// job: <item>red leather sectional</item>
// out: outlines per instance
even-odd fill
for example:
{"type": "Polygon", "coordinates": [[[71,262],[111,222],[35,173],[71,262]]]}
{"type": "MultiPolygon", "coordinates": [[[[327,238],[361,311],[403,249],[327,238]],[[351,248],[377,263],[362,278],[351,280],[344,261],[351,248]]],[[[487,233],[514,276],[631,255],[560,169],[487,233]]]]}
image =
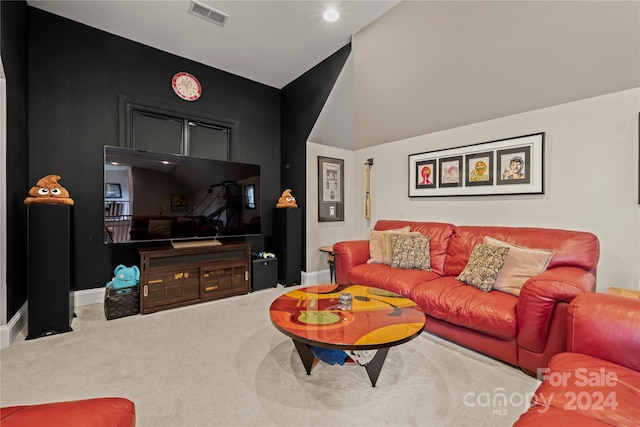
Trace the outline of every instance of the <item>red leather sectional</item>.
{"type": "Polygon", "coordinates": [[[135,404],[129,400],[124,398],[98,398],[75,401],[48,403],[43,404],[0,408],[0,426],[5,427],[40,427],[44,426],[71,427],[134,427],[136,423],[135,404]]]}
{"type": "Polygon", "coordinates": [[[565,350],[567,306],[575,296],[595,291],[595,273],[599,257],[599,241],[593,233],[553,229],[514,227],[458,226],[449,223],[379,220],[373,229],[382,231],[409,226],[411,230],[430,237],[431,271],[399,269],[383,264],[367,264],[369,256],[369,240],[345,241],[334,244],[337,283],[363,284],[393,291],[413,300],[423,309],[427,316],[425,330],[521,368],[534,375],[539,368],[545,368],[552,356],[565,350]],[[555,250],[547,271],[528,280],[523,287],[519,297],[499,291],[483,292],[454,279],[465,268],[474,245],[482,243],[485,235],[523,247],[555,250]]]}
{"type": "Polygon", "coordinates": [[[531,408],[513,425],[518,427],[533,426],[561,427],[574,426],[640,426],[640,300],[614,295],[592,293],[576,297],[568,307],[567,351],[553,357],[545,374],[544,380],[534,394],[531,408]]]}

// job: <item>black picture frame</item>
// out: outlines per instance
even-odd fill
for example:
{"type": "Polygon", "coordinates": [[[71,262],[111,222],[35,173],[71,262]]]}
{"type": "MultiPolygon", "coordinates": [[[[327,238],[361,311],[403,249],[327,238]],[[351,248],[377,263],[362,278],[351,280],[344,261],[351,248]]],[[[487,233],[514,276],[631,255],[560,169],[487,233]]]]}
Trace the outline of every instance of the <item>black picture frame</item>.
{"type": "Polygon", "coordinates": [[[105,183],[105,198],[110,199],[117,199],[122,198],[121,186],[117,183],[105,183]]]}
{"type": "Polygon", "coordinates": [[[438,159],[439,183],[440,188],[462,187],[463,183],[464,169],[463,156],[454,156],[452,157],[447,157],[438,159]]]}
{"type": "Polygon", "coordinates": [[[465,162],[464,166],[465,170],[465,186],[471,187],[476,186],[489,186],[493,185],[494,177],[494,154],[491,150],[485,152],[465,155],[465,162]]]}
{"type": "Polygon", "coordinates": [[[497,185],[515,185],[531,182],[531,174],[529,170],[531,165],[531,146],[523,146],[502,150],[497,150],[496,155],[496,160],[497,174],[496,172],[497,185]]]}
{"type": "Polygon", "coordinates": [[[322,156],[318,156],[318,222],[344,221],[344,160],[322,156]]]}
{"type": "Polygon", "coordinates": [[[416,164],[416,188],[434,188],[436,187],[438,172],[437,166],[437,162],[434,158],[434,160],[423,161],[416,164]]]}
{"type": "MultiPolygon", "coordinates": [[[[545,132],[531,134],[444,149],[412,154],[408,156],[408,197],[476,196],[493,195],[544,194],[544,150],[545,132]],[[420,183],[420,167],[437,164],[433,183],[420,183]],[[520,162],[514,163],[514,170],[523,170],[522,176],[514,178],[510,173],[512,160],[519,158],[520,162]],[[478,170],[481,170],[482,179],[478,179],[478,170]],[[480,164],[484,165],[477,169],[480,164]]],[[[638,204],[640,204],[640,172],[639,174],[638,204]]]]}
{"type": "Polygon", "coordinates": [[[171,194],[171,212],[188,212],[188,195],[184,194],[171,194]]]}

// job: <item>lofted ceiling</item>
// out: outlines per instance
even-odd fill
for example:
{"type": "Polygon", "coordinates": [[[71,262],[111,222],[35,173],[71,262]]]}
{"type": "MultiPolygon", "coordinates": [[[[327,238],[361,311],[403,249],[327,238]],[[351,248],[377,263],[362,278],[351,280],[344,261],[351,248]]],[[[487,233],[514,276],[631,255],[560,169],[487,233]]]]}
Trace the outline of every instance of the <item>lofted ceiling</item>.
{"type": "Polygon", "coordinates": [[[27,0],[31,6],[119,36],[222,70],[273,87],[280,89],[325,59],[351,41],[352,36],[397,4],[399,0],[318,1],[312,0],[290,1],[225,1],[197,0],[203,5],[229,15],[226,25],[221,26],[189,13],[191,0],[131,0],[127,1],[113,0],[27,0]],[[321,15],[329,6],[340,12],[340,19],[332,23],[325,21],[321,15]]]}

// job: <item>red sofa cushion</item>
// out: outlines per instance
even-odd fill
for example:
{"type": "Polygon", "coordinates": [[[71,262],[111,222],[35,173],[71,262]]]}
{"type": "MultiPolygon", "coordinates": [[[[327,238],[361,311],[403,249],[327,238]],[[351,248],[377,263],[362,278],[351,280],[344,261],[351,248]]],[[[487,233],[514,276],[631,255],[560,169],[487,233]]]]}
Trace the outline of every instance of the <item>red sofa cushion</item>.
{"type": "Polygon", "coordinates": [[[10,427],[14,426],[27,427],[53,426],[60,427],[134,427],[136,422],[135,407],[133,402],[124,398],[97,398],[84,400],[39,404],[35,405],[6,407],[0,410],[0,424],[4,427],[10,427]]]}
{"type": "Polygon", "coordinates": [[[518,300],[516,296],[499,291],[483,292],[474,287],[461,283],[453,277],[445,277],[416,285],[411,294],[411,299],[424,309],[425,313],[433,317],[492,336],[506,340],[515,338],[517,329],[516,307],[518,300]]]}
{"type": "Polygon", "coordinates": [[[583,354],[566,352],[557,354],[550,360],[548,369],[550,373],[536,391],[531,402],[543,407],[551,407],[561,409],[571,413],[591,417],[608,424],[619,426],[628,426],[637,425],[640,418],[640,372],[619,365],[602,359],[583,354]]]}
{"type": "Polygon", "coordinates": [[[605,423],[589,416],[585,416],[561,409],[550,407],[545,407],[535,406],[520,416],[518,420],[513,425],[513,427],[523,427],[527,426],[536,427],[571,427],[575,426],[584,427],[610,427],[610,424],[605,423]]]}
{"type": "Polygon", "coordinates": [[[350,279],[352,284],[365,284],[369,286],[377,287],[397,293],[409,299],[412,289],[418,284],[441,277],[438,274],[424,270],[405,269],[393,268],[387,265],[381,264],[361,264],[354,267],[350,272],[350,279]]]}
{"type": "Polygon", "coordinates": [[[454,233],[455,226],[453,224],[433,222],[420,222],[408,221],[386,220],[378,220],[374,229],[380,231],[401,228],[409,225],[411,232],[419,232],[423,235],[430,237],[430,246],[431,268],[433,272],[441,276],[443,275],[443,269],[450,240],[454,233]]]}
{"type": "MultiPolygon", "coordinates": [[[[608,294],[599,294],[594,297],[592,293],[590,296],[577,296],[568,307],[568,316],[569,326],[567,336],[567,351],[587,354],[619,364],[640,372],[640,356],[637,351],[640,347],[640,301],[636,299],[608,294]]],[[[638,403],[640,407],[640,398],[638,403]]]]}
{"type": "Polygon", "coordinates": [[[582,268],[588,271],[595,270],[599,257],[599,243],[597,237],[591,233],[585,232],[538,228],[513,227],[477,226],[455,226],[455,233],[449,242],[448,254],[445,262],[443,275],[450,276],[457,276],[467,264],[471,251],[476,244],[482,243],[485,236],[490,236],[509,243],[533,249],[550,249],[556,251],[550,262],[548,269],[566,265],[582,268]]]}

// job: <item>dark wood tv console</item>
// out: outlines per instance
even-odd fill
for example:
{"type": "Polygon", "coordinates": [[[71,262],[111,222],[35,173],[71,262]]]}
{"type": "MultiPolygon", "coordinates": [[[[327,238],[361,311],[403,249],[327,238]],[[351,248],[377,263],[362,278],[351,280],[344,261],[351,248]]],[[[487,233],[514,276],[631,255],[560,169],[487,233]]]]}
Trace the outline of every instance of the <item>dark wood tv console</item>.
{"type": "Polygon", "coordinates": [[[140,248],[140,314],[146,314],[166,309],[189,305],[230,296],[248,293],[251,288],[251,245],[247,243],[227,243],[222,245],[208,246],[210,245],[177,248],[167,247],[140,248]]]}

